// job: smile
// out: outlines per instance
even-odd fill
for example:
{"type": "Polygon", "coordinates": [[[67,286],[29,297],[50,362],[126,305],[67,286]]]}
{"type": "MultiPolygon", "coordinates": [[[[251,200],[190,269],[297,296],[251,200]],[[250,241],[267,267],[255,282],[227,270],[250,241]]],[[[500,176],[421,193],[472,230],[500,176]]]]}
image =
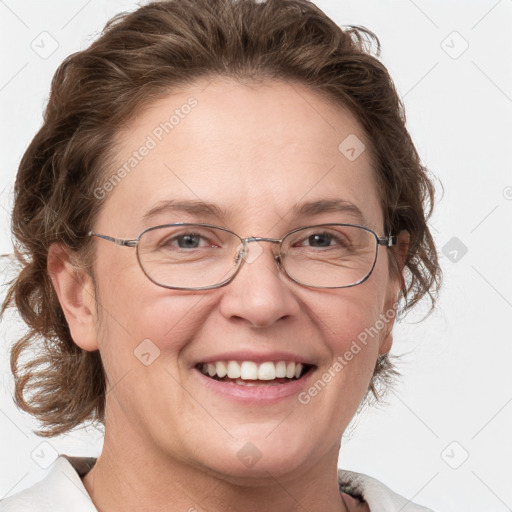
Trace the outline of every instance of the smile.
{"type": "Polygon", "coordinates": [[[215,380],[223,382],[230,382],[241,385],[249,386],[282,384],[293,380],[297,380],[304,376],[314,366],[307,364],[298,363],[291,361],[266,361],[258,363],[253,361],[218,361],[198,364],[197,367],[203,374],[215,380]]]}

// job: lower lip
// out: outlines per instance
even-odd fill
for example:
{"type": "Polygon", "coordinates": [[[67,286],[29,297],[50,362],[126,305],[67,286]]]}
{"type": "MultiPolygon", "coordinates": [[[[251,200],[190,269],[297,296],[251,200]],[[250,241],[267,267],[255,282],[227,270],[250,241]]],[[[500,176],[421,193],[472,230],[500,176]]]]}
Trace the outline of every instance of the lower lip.
{"type": "Polygon", "coordinates": [[[206,376],[199,369],[194,369],[194,371],[206,387],[215,393],[240,402],[269,404],[276,403],[293,396],[296,396],[307,387],[316,369],[310,369],[304,376],[299,379],[276,385],[271,385],[259,384],[255,386],[246,386],[228,382],[219,381],[206,376]]]}

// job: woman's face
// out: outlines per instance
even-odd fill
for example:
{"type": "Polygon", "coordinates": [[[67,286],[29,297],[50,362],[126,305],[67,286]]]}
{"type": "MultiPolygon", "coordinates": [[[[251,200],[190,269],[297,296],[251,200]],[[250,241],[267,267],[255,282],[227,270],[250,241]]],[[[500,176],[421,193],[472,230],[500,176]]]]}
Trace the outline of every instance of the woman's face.
{"type": "MultiPolygon", "coordinates": [[[[337,459],[340,439],[366,391],[379,354],[390,349],[392,315],[399,285],[390,278],[388,249],[379,245],[376,267],[368,280],[357,286],[341,289],[311,289],[290,281],[275,263],[270,242],[249,243],[250,255],[230,285],[206,291],[184,291],[161,288],[149,280],[138,265],[135,249],[123,247],[95,238],[96,256],[94,271],[99,309],[91,308],[96,334],[74,340],[83,347],[100,350],[108,380],[106,442],[111,438],[136,454],[181,462],[208,471],[236,477],[277,475],[337,459]],[[252,386],[214,380],[200,371],[201,363],[232,360],[251,362],[303,362],[313,368],[295,382],[261,381],[252,386]]],[[[372,163],[362,129],[350,114],[302,86],[270,81],[255,87],[219,79],[209,84],[204,82],[158,101],[137,116],[119,136],[115,164],[106,177],[118,176],[96,192],[104,204],[93,231],[132,240],[147,227],[176,222],[207,223],[226,226],[240,235],[281,238],[294,228],[321,223],[362,223],[383,237],[383,219],[372,163]],[[321,208],[324,201],[344,201],[335,208],[321,208]],[[215,204],[215,213],[210,209],[197,206],[201,203],[215,204]],[[318,203],[298,215],[297,208],[318,203]]]]}

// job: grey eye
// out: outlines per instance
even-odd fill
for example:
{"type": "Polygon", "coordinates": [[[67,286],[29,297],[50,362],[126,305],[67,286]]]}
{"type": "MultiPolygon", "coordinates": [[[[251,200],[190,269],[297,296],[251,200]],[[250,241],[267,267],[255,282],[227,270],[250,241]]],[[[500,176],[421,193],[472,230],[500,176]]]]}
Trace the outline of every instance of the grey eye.
{"type": "Polygon", "coordinates": [[[330,246],[333,238],[332,235],[326,234],[327,233],[323,233],[321,234],[315,234],[308,237],[308,244],[313,247],[326,247],[330,246]]]}
{"type": "Polygon", "coordinates": [[[186,249],[191,248],[195,248],[199,247],[200,241],[202,237],[200,235],[192,234],[183,235],[176,237],[176,241],[179,248],[186,249]]]}

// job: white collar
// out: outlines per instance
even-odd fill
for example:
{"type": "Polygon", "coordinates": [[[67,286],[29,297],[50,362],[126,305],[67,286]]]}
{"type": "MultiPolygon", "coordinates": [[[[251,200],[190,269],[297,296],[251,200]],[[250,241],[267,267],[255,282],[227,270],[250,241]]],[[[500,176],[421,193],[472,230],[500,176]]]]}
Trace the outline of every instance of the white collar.
{"type": "MultiPolygon", "coordinates": [[[[88,472],[97,459],[85,457],[74,457],[62,455],[55,462],[45,478],[35,485],[0,502],[0,512],[70,512],[97,512],[83,484],[81,477],[88,472]]],[[[370,508],[371,512],[398,512],[406,508],[407,512],[433,512],[432,510],[415,504],[392,491],[378,480],[361,473],[338,469],[338,480],[359,489],[370,508]]]]}

